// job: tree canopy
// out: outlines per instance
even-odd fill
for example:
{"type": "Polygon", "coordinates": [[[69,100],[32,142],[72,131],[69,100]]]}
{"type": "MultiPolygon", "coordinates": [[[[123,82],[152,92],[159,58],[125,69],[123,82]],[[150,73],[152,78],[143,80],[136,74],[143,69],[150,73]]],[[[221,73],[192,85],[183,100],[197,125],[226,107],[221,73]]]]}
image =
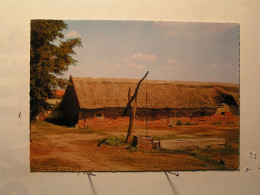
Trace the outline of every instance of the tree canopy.
{"type": "Polygon", "coordinates": [[[60,20],[31,20],[31,32],[30,55],[30,117],[31,121],[35,120],[37,116],[45,110],[48,105],[45,100],[47,97],[51,97],[53,91],[59,87],[63,88],[66,84],[66,81],[62,77],[65,71],[67,71],[70,65],[76,65],[77,61],[72,57],[75,53],[74,48],[82,46],[80,37],[72,38],[64,38],[63,30],[67,29],[67,25],[64,21],[60,20]]]}

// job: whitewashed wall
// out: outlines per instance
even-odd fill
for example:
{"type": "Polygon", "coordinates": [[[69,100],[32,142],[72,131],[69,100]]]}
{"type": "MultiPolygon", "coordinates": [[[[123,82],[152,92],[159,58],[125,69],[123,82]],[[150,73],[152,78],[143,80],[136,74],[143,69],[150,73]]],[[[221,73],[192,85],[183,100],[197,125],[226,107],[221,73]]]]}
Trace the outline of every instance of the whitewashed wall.
{"type": "Polygon", "coordinates": [[[260,20],[260,1],[244,0],[134,0],[98,0],[23,0],[19,1],[1,0],[0,5],[1,26],[0,35],[0,194],[180,194],[197,194],[201,195],[216,194],[260,194],[260,111],[260,91],[260,20]],[[94,176],[72,173],[30,173],[29,167],[29,63],[30,19],[42,19],[105,19],[128,20],[160,20],[210,22],[233,22],[240,23],[241,37],[241,119],[241,144],[240,171],[179,172],[180,177],[170,174],[166,175],[162,172],[138,173],[98,173],[94,176]],[[250,153],[257,154],[256,158],[250,158],[250,153]],[[250,170],[245,171],[246,167],[250,170]]]}

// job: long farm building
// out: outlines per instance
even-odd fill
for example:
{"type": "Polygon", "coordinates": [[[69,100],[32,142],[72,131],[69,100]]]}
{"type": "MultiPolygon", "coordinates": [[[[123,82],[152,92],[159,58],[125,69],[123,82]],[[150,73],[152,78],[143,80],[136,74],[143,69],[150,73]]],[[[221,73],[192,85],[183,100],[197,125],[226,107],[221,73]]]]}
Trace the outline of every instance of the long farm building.
{"type": "MultiPolygon", "coordinates": [[[[137,109],[135,123],[136,126],[145,126],[147,121],[149,126],[173,126],[180,121],[184,124],[194,123],[199,124],[208,124],[216,122],[231,123],[239,123],[239,84],[231,84],[199,82],[164,81],[156,80],[143,81],[140,87],[137,99],[137,109]]],[[[135,79],[96,78],[81,78],[70,76],[70,83],[67,88],[61,104],[64,120],[72,124],[77,124],[79,128],[89,128],[96,129],[104,127],[125,126],[129,124],[129,118],[122,116],[128,101],[128,92],[130,87],[133,94],[139,80],[135,79]]]]}

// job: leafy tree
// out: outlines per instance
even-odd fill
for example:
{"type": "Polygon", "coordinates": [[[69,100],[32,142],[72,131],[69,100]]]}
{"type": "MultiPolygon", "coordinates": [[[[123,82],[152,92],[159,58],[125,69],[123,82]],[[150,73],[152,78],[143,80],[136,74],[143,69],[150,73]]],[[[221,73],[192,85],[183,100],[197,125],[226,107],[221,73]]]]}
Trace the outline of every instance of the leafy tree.
{"type": "Polygon", "coordinates": [[[63,30],[67,29],[67,25],[61,20],[31,20],[31,32],[30,55],[30,117],[31,121],[35,120],[38,114],[45,112],[44,111],[48,105],[44,99],[52,96],[52,91],[59,87],[64,88],[66,84],[65,80],[61,78],[64,72],[67,71],[70,65],[76,65],[76,60],[72,58],[75,53],[74,48],[82,46],[80,37],[75,38],[71,38],[65,39],[63,34],[63,30]]]}

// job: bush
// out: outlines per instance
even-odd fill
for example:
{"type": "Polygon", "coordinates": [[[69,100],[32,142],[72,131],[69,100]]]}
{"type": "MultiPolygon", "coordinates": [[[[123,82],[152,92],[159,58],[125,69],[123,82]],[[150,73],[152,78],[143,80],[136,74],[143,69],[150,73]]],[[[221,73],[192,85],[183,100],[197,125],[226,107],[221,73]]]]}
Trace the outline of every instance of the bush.
{"type": "Polygon", "coordinates": [[[219,162],[220,165],[224,165],[225,163],[226,162],[222,159],[220,159],[219,162]]]}
{"type": "Polygon", "coordinates": [[[176,124],[177,126],[181,126],[182,124],[181,120],[178,120],[176,124]]]}
{"type": "Polygon", "coordinates": [[[138,151],[138,147],[130,147],[129,152],[137,152],[138,151]]]}

